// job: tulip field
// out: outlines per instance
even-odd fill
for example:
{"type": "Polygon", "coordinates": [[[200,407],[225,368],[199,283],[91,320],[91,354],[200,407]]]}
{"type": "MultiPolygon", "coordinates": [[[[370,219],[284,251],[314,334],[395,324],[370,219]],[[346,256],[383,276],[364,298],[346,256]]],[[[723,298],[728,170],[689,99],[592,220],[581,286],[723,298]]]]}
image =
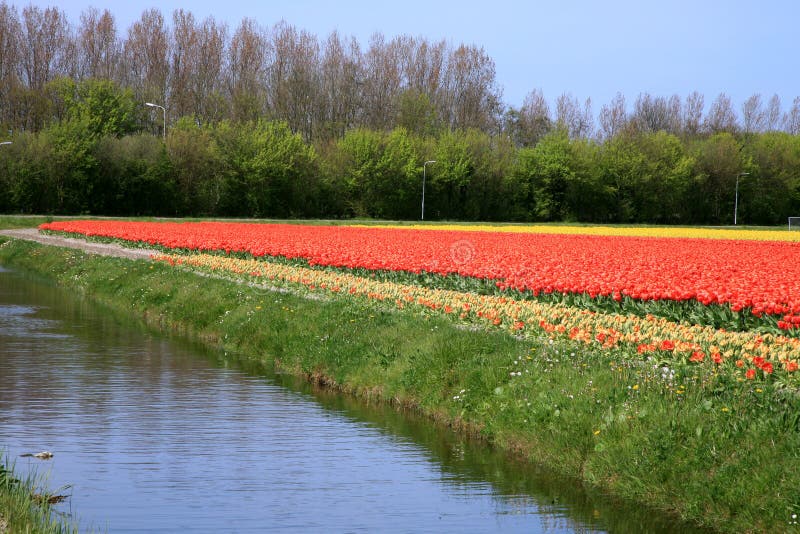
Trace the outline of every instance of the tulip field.
{"type": "Polygon", "coordinates": [[[800,314],[800,242],[752,239],[759,232],[749,232],[747,238],[669,237],[669,230],[659,229],[660,236],[618,235],[609,227],[603,235],[534,232],[494,231],[489,227],[433,228],[326,226],[208,222],[174,223],[87,220],[57,222],[41,225],[40,230],[124,241],[130,244],[160,247],[165,253],[153,259],[174,265],[218,272],[335,295],[381,301],[397,308],[419,309],[452,317],[457,321],[505,329],[517,335],[561,337],[607,350],[622,349],[639,356],[652,355],[663,361],[723,369],[744,380],[776,378],[797,382],[800,341],[796,335],[800,314]],[[778,328],[731,331],[686,320],[674,321],[651,314],[601,312],[538,297],[579,294],[591,299],[601,298],[639,302],[692,302],[700,306],[723,306],[735,313],[771,318],[778,328]],[[403,280],[364,275],[368,273],[422,273],[492,281],[497,290],[491,294],[423,286],[403,280]]]}

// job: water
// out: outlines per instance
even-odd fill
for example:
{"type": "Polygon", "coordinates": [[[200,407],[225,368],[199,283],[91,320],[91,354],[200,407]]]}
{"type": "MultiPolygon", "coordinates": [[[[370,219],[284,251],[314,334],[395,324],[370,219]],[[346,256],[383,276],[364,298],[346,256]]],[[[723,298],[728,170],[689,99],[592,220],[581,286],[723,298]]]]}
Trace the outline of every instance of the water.
{"type": "Polygon", "coordinates": [[[70,485],[71,499],[57,508],[79,519],[81,528],[123,532],[259,532],[282,531],[325,532],[595,532],[686,531],[680,526],[641,510],[621,508],[601,497],[588,495],[575,484],[514,463],[482,446],[385,407],[371,407],[244,364],[232,364],[186,341],[157,335],[58,289],[0,268],[0,443],[21,471],[31,467],[48,474],[51,490],[70,485]],[[55,457],[48,461],[19,457],[21,453],[51,450],[55,457]]]}

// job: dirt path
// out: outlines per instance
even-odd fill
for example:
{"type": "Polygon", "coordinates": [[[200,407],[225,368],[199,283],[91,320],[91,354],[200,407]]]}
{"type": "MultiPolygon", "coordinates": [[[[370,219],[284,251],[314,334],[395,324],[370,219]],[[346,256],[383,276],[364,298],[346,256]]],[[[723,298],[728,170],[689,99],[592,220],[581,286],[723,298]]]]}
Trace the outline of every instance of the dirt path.
{"type": "Polygon", "coordinates": [[[110,256],[132,259],[149,259],[153,253],[157,255],[158,251],[148,249],[128,248],[117,244],[92,242],[84,240],[53,235],[40,234],[38,229],[32,228],[27,229],[16,229],[0,230],[0,235],[6,236],[18,239],[34,241],[42,244],[70,248],[79,249],[88,253],[110,256]]]}

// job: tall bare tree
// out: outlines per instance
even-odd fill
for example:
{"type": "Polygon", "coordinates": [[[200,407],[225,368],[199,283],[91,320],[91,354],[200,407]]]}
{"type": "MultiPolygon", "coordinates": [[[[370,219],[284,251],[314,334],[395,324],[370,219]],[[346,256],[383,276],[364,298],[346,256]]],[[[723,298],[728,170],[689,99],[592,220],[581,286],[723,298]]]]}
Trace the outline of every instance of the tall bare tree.
{"type": "Polygon", "coordinates": [[[227,73],[228,93],[231,103],[231,110],[232,118],[237,121],[254,120],[263,115],[266,109],[266,61],[268,54],[268,42],[264,30],[258,26],[254,19],[244,18],[232,36],[228,49],[227,73]]]}
{"type": "Polygon", "coordinates": [[[766,118],[766,113],[762,105],[761,94],[753,94],[742,104],[742,128],[745,133],[751,133],[762,132],[765,130],[766,118]]]}
{"type": "Polygon", "coordinates": [[[118,38],[116,24],[113,16],[107,9],[100,13],[97,9],[92,7],[83,12],[77,34],[80,76],[84,78],[100,78],[118,81],[119,65],[121,50],[121,44],[118,38]]]}
{"type": "Polygon", "coordinates": [[[628,122],[625,99],[624,95],[618,92],[612,100],[610,104],[602,106],[599,117],[600,128],[599,133],[602,139],[606,140],[612,138],[620,133],[628,122]]]}
{"type": "Polygon", "coordinates": [[[765,126],[767,131],[776,131],[780,129],[781,121],[782,117],[780,97],[775,93],[768,102],[765,114],[765,126]]]}
{"type": "Polygon", "coordinates": [[[566,128],[570,137],[574,139],[591,137],[594,128],[594,120],[591,108],[591,99],[587,98],[582,108],[577,98],[568,93],[564,93],[558,97],[556,104],[556,122],[559,127],[566,128]]]}
{"type": "Polygon", "coordinates": [[[318,95],[319,45],[316,37],[305,31],[300,31],[285,22],[280,22],[271,30],[271,45],[269,49],[271,56],[268,60],[268,73],[267,96],[270,111],[274,117],[286,121],[294,132],[300,132],[306,140],[311,139],[315,126],[314,122],[318,95]]]}
{"type": "Polygon", "coordinates": [[[380,32],[372,35],[369,46],[364,56],[364,75],[362,96],[363,102],[363,125],[373,129],[386,130],[391,128],[397,112],[395,106],[402,87],[401,79],[400,60],[397,43],[387,43],[384,36],[380,32]]]}
{"type": "Polygon", "coordinates": [[[363,76],[361,64],[361,50],[354,36],[344,42],[337,32],[332,32],[326,40],[321,61],[319,117],[317,124],[324,125],[319,133],[323,138],[343,137],[347,129],[354,126],[359,109],[360,92],[363,76]]]}
{"type": "Polygon", "coordinates": [[[222,23],[218,23],[211,17],[207,17],[197,29],[197,45],[196,52],[191,55],[191,68],[192,76],[190,85],[193,103],[193,113],[199,120],[204,122],[221,120],[226,112],[226,105],[223,95],[224,88],[222,79],[227,38],[227,26],[222,23]]]}
{"type": "Polygon", "coordinates": [[[168,57],[169,43],[169,36],[163,15],[157,9],[150,9],[143,12],[139,20],[133,23],[128,30],[127,37],[123,45],[124,63],[124,77],[138,99],[143,102],[152,102],[161,105],[167,105],[167,87],[169,72],[169,61],[168,57]]]}
{"type": "Polygon", "coordinates": [[[412,89],[419,93],[423,94],[432,101],[436,99],[436,95],[441,89],[446,65],[447,53],[447,45],[444,40],[437,43],[430,43],[426,39],[407,36],[402,36],[394,39],[398,50],[403,87],[412,89]]]}
{"type": "Polygon", "coordinates": [[[683,132],[684,127],[683,120],[683,107],[680,95],[674,94],[667,99],[667,112],[668,116],[667,120],[668,126],[667,131],[672,134],[679,135],[683,132]]]}
{"type": "Polygon", "coordinates": [[[49,7],[43,10],[36,6],[30,5],[23,9],[21,41],[22,63],[22,70],[26,84],[31,89],[40,90],[44,88],[45,84],[59,76],[68,74],[71,69],[69,63],[69,24],[63,12],[56,8],[49,7]]]}
{"type": "Polygon", "coordinates": [[[450,52],[448,59],[443,90],[444,94],[444,105],[442,112],[445,120],[452,129],[476,128],[485,131],[496,131],[499,125],[499,117],[501,109],[501,93],[496,83],[496,74],[494,62],[482,47],[468,46],[462,44],[450,52]]]}
{"type": "Polygon", "coordinates": [[[737,118],[732,106],[730,97],[724,93],[720,93],[712,104],[708,114],[705,119],[704,124],[705,129],[711,133],[728,132],[732,133],[736,131],[737,127],[737,118]]]}
{"type": "Polygon", "coordinates": [[[13,101],[16,93],[20,88],[20,58],[19,51],[20,45],[19,38],[22,32],[18,14],[15,8],[8,6],[4,1],[0,6],[0,123],[11,125],[15,123],[14,117],[17,106],[13,101]]]}
{"type": "Polygon", "coordinates": [[[692,136],[698,135],[701,131],[703,123],[704,96],[695,90],[687,96],[683,108],[683,130],[685,134],[692,136]]]}
{"type": "Polygon", "coordinates": [[[789,134],[796,135],[800,134],[800,97],[795,97],[793,101],[791,109],[785,114],[783,120],[784,124],[784,128],[789,134]]]}
{"type": "Polygon", "coordinates": [[[410,131],[420,134],[430,133],[439,129],[442,123],[441,112],[439,104],[442,100],[448,51],[447,42],[430,43],[427,39],[401,36],[394,39],[393,43],[397,50],[401,78],[399,99],[397,103],[397,124],[406,128],[410,131]]]}
{"type": "Polygon", "coordinates": [[[517,141],[520,145],[532,147],[553,128],[553,122],[551,118],[549,106],[541,90],[542,89],[533,89],[525,98],[518,114],[517,134],[518,138],[517,141]]]}
{"type": "Polygon", "coordinates": [[[172,22],[172,32],[170,43],[169,105],[172,112],[177,116],[181,116],[194,114],[196,110],[192,88],[195,64],[199,46],[198,28],[194,15],[190,12],[180,9],[173,11],[172,22]]]}
{"type": "Polygon", "coordinates": [[[667,99],[663,97],[654,97],[647,93],[642,93],[638,97],[634,105],[634,110],[631,117],[631,121],[636,129],[641,132],[649,132],[670,131],[672,125],[670,109],[667,99]]]}

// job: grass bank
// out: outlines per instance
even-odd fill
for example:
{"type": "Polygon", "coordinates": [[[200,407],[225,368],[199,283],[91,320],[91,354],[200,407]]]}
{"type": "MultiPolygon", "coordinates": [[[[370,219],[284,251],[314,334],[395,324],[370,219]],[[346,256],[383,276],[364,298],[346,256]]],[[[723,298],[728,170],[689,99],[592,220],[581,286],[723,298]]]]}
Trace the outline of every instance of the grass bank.
{"type": "Polygon", "coordinates": [[[583,347],[546,338],[520,339],[506,333],[464,329],[446,318],[411,310],[400,312],[378,303],[343,297],[312,298],[289,291],[278,292],[221,279],[200,276],[159,263],[113,259],[0,238],[0,263],[40,274],[160,328],[180,331],[222,348],[364,398],[391,403],[484,438],[512,454],[549,467],[622,498],[647,505],[723,531],[786,531],[800,512],[800,470],[795,469],[800,451],[800,400],[796,393],[769,383],[731,381],[724,376],[700,375],[697,366],[664,371],[658,363],[642,358],[637,361],[618,352],[583,347]]]}
{"type": "Polygon", "coordinates": [[[77,532],[77,527],[61,519],[53,513],[50,501],[58,501],[61,497],[44,489],[44,481],[42,477],[34,473],[23,477],[16,473],[13,464],[3,458],[0,462],[0,533],[29,533],[56,534],[77,532]]]}

